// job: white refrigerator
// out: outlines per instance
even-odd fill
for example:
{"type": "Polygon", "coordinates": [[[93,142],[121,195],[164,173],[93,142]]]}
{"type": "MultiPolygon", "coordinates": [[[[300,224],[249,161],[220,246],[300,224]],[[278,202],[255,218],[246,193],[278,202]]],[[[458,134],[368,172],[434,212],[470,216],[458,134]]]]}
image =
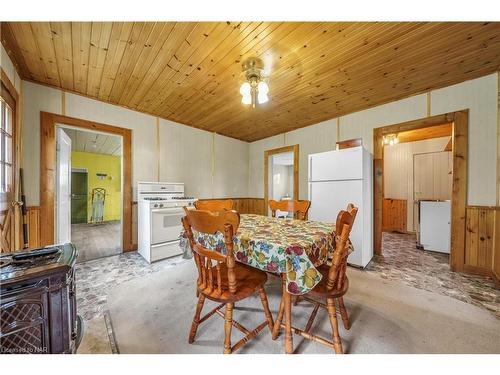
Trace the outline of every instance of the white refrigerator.
{"type": "Polygon", "coordinates": [[[309,155],[308,174],[308,180],[309,198],[311,205],[309,212],[309,220],[321,221],[335,223],[338,212],[346,208],[348,203],[352,203],[359,208],[350,237],[354,250],[348,258],[348,263],[363,268],[369,263],[373,256],[373,159],[371,154],[361,146],[357,147],[314,154],[309,155]]]}

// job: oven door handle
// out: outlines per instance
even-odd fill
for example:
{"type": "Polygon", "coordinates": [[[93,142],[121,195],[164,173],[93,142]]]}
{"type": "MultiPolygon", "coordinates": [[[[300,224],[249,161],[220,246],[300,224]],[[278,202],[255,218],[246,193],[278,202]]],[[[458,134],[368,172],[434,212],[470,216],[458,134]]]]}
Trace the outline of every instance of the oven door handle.
{"type": "Polygon", "coordinates": [[[166,208],[162,209],[154,209],[150,211],[154,214],[161,214],[164,216],[177,216],[181,215],[181,217],[184,213],[184,211],[176,208],[176,209],[169,208],[166,208]]]}

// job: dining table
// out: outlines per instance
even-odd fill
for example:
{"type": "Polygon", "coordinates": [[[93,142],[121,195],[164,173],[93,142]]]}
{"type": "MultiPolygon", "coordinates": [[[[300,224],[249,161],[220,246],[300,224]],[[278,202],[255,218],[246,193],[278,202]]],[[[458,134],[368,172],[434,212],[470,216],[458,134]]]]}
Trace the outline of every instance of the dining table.
{"type": "MultiPolygon", "coordinates": [[[[292,295],[298,296],[306,293],[313,289],[321,280],[322,276],[317,267],[328,262],[335,250],[335,224],[316,221],[277,218],[252,214],[241,214],[239,227],[233,238],[234,244],[234,255],[236,260],[252,267],[281,276],[283,288],[282,302],[285,306],[285,352],[290,354],[293,350],[291,319],[291,307],[292,295]]],[[[224,237],[222,233],[210,234],[194,232],[195,241],[203,247],[225,253],[224,237]]]]}

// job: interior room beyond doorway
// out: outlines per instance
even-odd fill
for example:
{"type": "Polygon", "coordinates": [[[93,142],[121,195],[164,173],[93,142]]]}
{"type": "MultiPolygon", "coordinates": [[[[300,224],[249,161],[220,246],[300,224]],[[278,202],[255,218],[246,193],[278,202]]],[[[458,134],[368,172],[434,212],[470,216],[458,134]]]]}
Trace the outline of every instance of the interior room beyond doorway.
{"type": "MultiPolygon", "coordinates": [[[[382,231],[392,233],[392,238],[403,235],[406,241],[411,238],[414,243],[413,258],[417,259],[425,252],[433,252],[441,254],[428,259],[442,259],[448,264],[451,242],[451,208],[453,173],[452,140],[452,124],[443,124],[427,128],[423,128],[386,135],[383,140],[383,209],[382,231]]],[[[408,257],[401,253],[403,263],[408,257]]]]}
{"type": "Polygon", "coordinates": [[[122,224],[122,141],[120,136],[64,127],[61,127],[71,140],[71,241],[79,250],[78,261],[84,261],[122,253],[122,242],[121,238],[122,224]]]}

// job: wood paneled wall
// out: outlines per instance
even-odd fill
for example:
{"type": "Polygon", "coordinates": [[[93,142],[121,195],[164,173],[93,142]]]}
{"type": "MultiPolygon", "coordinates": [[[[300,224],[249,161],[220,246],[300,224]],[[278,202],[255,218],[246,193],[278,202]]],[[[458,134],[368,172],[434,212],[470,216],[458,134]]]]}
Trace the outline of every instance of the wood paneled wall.
{"type": "Polygon", "coordinates": [[[474,206],[468,206],[466,213],[466,240],[465,249],[464,270],[468,272],[486,275],[495,275],[498,281],[500,273],[500,207],[474,206]]]}
{"type": "Polygon", "coordinates": [[[40,211],[40,206],[33,206],[31,207],[27,207],[27,213],[28,235],[28,248],[31,249],[36,248],[41,246],[41,234],[40,211]]]}
{"type": "Polygon", "coordinates": [[[403,233],[407,233],[407,201],[400,199],[387,199],[387,198],[383,200],[382,215],[382,231],[394,231],[403,233]]]}
{"type": "Polygon", "coordinates": [[[265,203],[264,199],[260,198],[232,198],[235,202],[235,210],[242,214],[250,214],[265,215],[265,203]]]}

